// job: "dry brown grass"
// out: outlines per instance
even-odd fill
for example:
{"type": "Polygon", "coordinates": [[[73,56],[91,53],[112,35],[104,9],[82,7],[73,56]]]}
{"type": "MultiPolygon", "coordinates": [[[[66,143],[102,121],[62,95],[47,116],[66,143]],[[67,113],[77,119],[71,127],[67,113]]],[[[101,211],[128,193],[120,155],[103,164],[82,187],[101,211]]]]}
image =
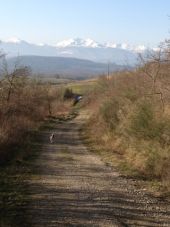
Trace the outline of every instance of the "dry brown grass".
{"type": "Polygon", "coordinates": [[[109,80],[105,77],[100,78],[97,85],[87,99],[88,107],[90,107],[93,114],[88,125],[88,129],[96,149],[102,151],[109,161],[109,156],[113,161],[118,160],[121,156],[121,161],[119,160],[119,164],[124,163],[127,168],[149,179],[159,179],[167,190],[170,190],[170,178],[169,174],[170,170],[170,113],[170,90],[167,86],[170,84],[169,63],[161,63],[158,72],[153,71],[158,68],[154,64],[151,66],[147,65],[147,69],[143,68],[136,69],[132,72],[121,72],[113,74],[109,80]],[[153,79],[148,76],[145,70],[150,70],[149,73],[157,76],[153,86],[153,79]],[[113,158],[111,157],[117,155],[118,159],[113,158]]]}

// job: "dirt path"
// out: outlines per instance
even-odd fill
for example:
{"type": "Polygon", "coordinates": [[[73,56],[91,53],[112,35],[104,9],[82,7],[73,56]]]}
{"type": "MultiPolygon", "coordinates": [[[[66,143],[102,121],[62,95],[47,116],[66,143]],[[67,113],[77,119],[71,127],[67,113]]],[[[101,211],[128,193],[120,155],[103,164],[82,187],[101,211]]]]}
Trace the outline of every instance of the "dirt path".
{"type": "Polygon", "coordinates": [[[25,210],[25,222],[20,226],[46,227],[57,226],[97,226],[101,227],[110,226],[150,226],[157,227],[170,226],[170,206],[166,203],[146,195],[145,191],[137,189],[133,180],[123,178],[112,168],[104,164],[98,156],[89,152],[85,146],[83,145],[79,136],[79,130],[86,117],[82,115],[73,120],[58,124],[52,131],[56,134],[54,144],[49,144],[49,136],[51,131],[45,131],[41,134],[44,139],[41,153],[37,160],[32,163],[35,172],[27,182],[29,198],[29,203],[26,208],[23,203],[23,207],[25,210]],[[29,220],[29,225],[26,223],[26,219],[29,220]]]}

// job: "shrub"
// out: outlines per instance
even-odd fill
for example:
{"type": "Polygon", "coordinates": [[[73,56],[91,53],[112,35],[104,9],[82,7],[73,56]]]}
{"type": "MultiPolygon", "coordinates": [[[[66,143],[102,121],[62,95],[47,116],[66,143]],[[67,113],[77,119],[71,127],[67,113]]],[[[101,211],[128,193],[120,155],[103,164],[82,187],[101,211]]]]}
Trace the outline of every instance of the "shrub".
{"type": "Polygon", "coordinates": [[[70,99],[74,97],[74,95],[72,89],[68,88],[66,88],[64,94],[64,99],[70,99]]]}
{"type": "Polygon", "coordinates": [[[116,129],[116,128],[119,123],[119,118],[118,114],[119,110],[119,102],[115,99],[112,99],[105,101],[100,108],[100,113],[103,119],[108,126],[110,130],[112,130],[116,129]]]}
{"type": "Polygon", "coordinates": [[[165,119],[159,116],[156,111],[154,106],[150,103],[145,101],[138,103],[135,108],[133,113],[131,115],[130,119],[128,132],[133,136],[137,137],[138,138],[149,139],[153,139],[160,140],[161,137],[162,139],[162,136],[167,127],[167,123],[168,123],[165,119]]]}
{"type": "Polygon", "coordinates": [[[135,92],[132,88],[128,88],[128,89],[124,91],[124,97],[128,99],[132,102],[134,102],[138,100],[138,97],[136,91],[135,92]]]}
{"type": "Polygon", "coordinates": [[[156,178],[161,179],[166,182],[170,179],[168,179],[170,168],[170,164],[169,166],[170,160],[170,148],[168,147],[163,148],[158,142],[135,139],[134,139],[130,141],[130,146],[126,148],[126,155],[125,155],[127,163],[135,169],[139,171],[144,176],[151,178],[156,178]]]}

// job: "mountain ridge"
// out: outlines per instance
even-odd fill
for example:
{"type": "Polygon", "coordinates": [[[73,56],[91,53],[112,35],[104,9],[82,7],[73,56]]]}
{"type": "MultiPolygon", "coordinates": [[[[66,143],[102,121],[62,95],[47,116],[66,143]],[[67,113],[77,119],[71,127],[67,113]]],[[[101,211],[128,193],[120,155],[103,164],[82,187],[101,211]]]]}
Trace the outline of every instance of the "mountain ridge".
{"type": "MultiPolygon", "coordinates": [[[[56,42],[56,44],[52,45],[47,44],[43,43],[31,43],[24,40],[20,39],[16,37],[12,37],[10,38],[5,40],[1,40],[2,43],[9,43],[18,44],[24,42],[28,44],[39,46],[47,46],[64,48],[65,47],[87,47],[109,48],[130,49],[129,50],[137,52],[145,50],[149,48],[142,44],[136,45],[131,45],[127,43],[123,43],[109,42],[101,43],[94,40],[90,38],[83,39],[81,38],[72,38],[66,39],[56,42]]],[[[151,48],[149,49],[153,49],[155,48],[151,48]]]]}
{"type": "Polygon", "coordinates": [[[91,39],[90,38],[86,39],[77,38],[75,39],[69,39],[58,42],[54,45],[43,44],[41,43],[37,44],[33,44],[23,40],[14,37],[7,40],[1,41],[0,46],[3,51],[7,54],[7,57],[22,55],[46,56],[67,57],[85,59],[97,62],[104,63],[110,62],[115,63],[119,65],[129,65],[134,66],[137,62],[138,53],[144,53],[148,49],[143,45],[136,47],[132,47],[131,45],[124,43],[119,44],[113,43],[108,43],[102,44],[91,39]]]}
{"type": "MultiPolygon", "coordinates": [[[[22,67],[26,66],[31,68],[33,74],[42,75],[40,76],[48,77],[58,75],[63,78],[82,79],[86,78],[90,78],[103,74],[107,74],[108,70],[108,64],[102,63],[98,63],[88,60],[74,58],[58,57],[48,56],[50,57],[44,56],[19,56],[21,57],[16,57],[8,58],[7,61],[9,69],[11,70],[14,68],[15,64],[19,62],[19,66],[22,67]]],[[[113,72],[128,69],[130,68],[127,66],[118,65],[110,62],[109,67],[110,73],[113,72]]]]}

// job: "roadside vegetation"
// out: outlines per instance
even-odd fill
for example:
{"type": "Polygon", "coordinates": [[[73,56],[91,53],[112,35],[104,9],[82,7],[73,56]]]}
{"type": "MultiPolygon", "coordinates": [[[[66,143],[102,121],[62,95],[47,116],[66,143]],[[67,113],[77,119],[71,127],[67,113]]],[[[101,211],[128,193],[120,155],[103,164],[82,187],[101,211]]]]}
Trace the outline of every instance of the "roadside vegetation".
{"type": "Polygon", "coordinates": [[[132,71],[117,72],[111,75],[100,77],[96,86],[90,93],[84,102],[92,112],[92,114],[87,125],[87,133],[90,133],[89,138],[95,150],[103,155],[107,162],[111,162],[115,164],[120,168],[130,175],[134,175],[157,182],[156,185],[166,192],[170,191],[170,85],[170,60],[169,41],[165,42],[156,54],[150,53],[144,58],[140,57],[141,66],[132,71]]]}
{"type": "Polygon", "coordinates": [[[67,101],[63,102],[64,90],[64,86],[57,86],[53,84],[36,80],[31,77],[31,70],[26,67],[18,67],[17,64],[13,70],[9,70],[3,55],[1,58],[3,62],[1,69],[0,82],[0,163],[4,163],[8,160],[13,159],[22,146],[29,143],[30,136],[32,132],[37,130],[46,118],[55,117],[69,113],[71,103],[67,101]]]}

